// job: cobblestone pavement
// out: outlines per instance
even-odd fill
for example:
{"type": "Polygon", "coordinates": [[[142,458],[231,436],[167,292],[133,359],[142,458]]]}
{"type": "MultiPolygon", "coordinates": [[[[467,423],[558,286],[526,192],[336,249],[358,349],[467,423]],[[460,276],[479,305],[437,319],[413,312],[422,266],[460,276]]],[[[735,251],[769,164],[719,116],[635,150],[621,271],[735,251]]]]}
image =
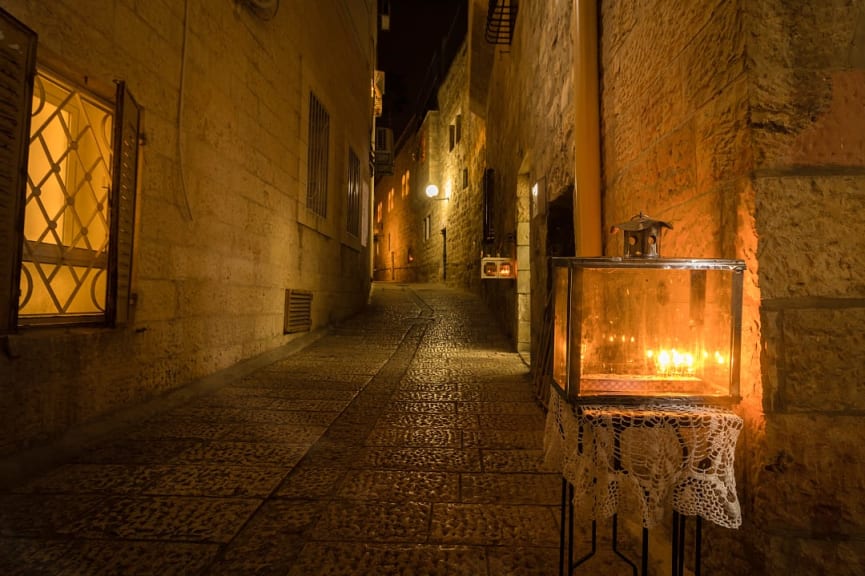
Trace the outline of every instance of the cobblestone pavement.
{"type": "Polygon", "coordinates": [[[70,461],[0,494],[0,573],[7,575],[169,574],[376,575],[557,575],[560,477],[541,468],[544,415],[533,399],[527,367],[507,343],[478,297],[429,285],[376,284],[368,310],[294,354],[149,419],[81,453],[70,461]]]}

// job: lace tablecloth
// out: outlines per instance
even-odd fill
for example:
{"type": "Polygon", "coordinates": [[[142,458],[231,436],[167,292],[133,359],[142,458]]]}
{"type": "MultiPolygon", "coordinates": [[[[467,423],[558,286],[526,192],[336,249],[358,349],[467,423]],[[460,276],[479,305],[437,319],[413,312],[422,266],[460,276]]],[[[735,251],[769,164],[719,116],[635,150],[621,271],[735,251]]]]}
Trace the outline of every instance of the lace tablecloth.
{"type": "Polygon", "coordinates": [[[645,406],[570,405],[554,389],[551,394],[545,432],[545,461],[547,466],[560,472],[575,488],[575,508],[578,513],[597,519],[611,516],[627,503],[636,504],[640,510],[643,526],[650,527],[658,523],[667,507],[685,515],[698,515],[721,526],[735,529],[741,525],[741,514],[734,477],[734,450],[743,422],[741,418],[728,410],[717,407],[670,404],[645,406]]]}

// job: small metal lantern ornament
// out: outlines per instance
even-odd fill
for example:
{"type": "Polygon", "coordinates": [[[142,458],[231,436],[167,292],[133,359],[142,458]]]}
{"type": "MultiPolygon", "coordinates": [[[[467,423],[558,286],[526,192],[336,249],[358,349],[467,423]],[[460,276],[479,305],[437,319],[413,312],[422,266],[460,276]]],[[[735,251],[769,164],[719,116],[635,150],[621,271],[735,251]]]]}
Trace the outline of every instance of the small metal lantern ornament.
{"type": "Polygon", "coordinates": [[[612,234],[620,229],[624,234],[624,245],[623,258],[660,258],[660,242],[661,234],[664,228],[672,229],[672,225],[666,222],[653,219],[641,212],[629,221],[613,226],[611,230],[612,234]]]}

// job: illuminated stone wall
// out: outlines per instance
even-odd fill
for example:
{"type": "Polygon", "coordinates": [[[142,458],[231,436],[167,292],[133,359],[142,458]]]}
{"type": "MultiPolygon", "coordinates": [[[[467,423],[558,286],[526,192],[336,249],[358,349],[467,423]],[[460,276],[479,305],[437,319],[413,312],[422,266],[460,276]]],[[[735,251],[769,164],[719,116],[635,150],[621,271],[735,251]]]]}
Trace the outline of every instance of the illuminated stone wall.
{"type": "Polygon", "coordinates": [[[77,425],[166,392],[291,342],[297,335],[283,335],[284,289],[312,289],[314,329],[358,311],[368,298],[371,248],[346,232],[347,159],[350,146],[360,160],[362,178],[369,184],[371,117],[370,84],[375,62],[375,3],[311,2],[281,2],[276,16],[269,22],[256,17],[238,2],[188,1],[188,18],[183,10],[187,2],[113,0],[104,2],[8,0],[2,7],[39,34],[38,61],[72,71],[75,81],[123,79],[143,108],[144,139],[133,286],[136,302],[130,327],[119,329],[30,330],[10,337],[0,361],[0,454],[4,455],[51,441],[77,425]],[[327,218],[316,217],[306,210],[308,110],[311,90],[331,115],[327,218]]]}
{"type": "Polygon", "coordinates": [[[486,127],[486,166],[494,171],[494,215],[495,241],[484,248],[493,255],[517,257],[517,243],[524,246],[532,237],[530,252],[531,270],[519,272],[519,288],[511,282],[487,281],[483,284],[484,297],[497,312],[516,344],[519,321],[532,323],[531,347],[535,350],[539,341],[547,290],[547,222],[554,202],[572,194],[574,182],[574,112],[572,57],[571,2],[521,2],[511,45],[484,45],[484,25],[488,2],[472,0],[475,20],[470,26],[473,36],[470,69],[473,102],[485,102],[483,113],[486,127]],[[542,207],[530,206],[527,193],[536,182],[543,198],[542,207]],[[530,298],[530,302],[518,302],[518,297],[530,298]]]}
{"type": "MultiPolygon", "coordinates": [[[[865,568],[863,488],[865,447],[865,356],[856,351],[865,349],[865,267],[859,239],[853,231],[862,228],[865,205],[865,107],[865,3],[713,2],[677,4],[660,1],[629,2],[601,1],[603,199],[605,228],[642,210],[675,225],[664,237],[663,255],[740,258],[748,264],[743,324],[742,403],[736,410],[747,420],[736,457],[744,526],[736,532],[708,527],[704,571],[727,574],[779,574],[856,573],[865,568]]],[[[620,239],[608,238],[607,254],[619,254],[620,239]]]]}
{"type": "MultiPolygon", "coordinates": [[[[700,0],[693,2],[599,0],[602,185],[603,231],[641,211],[674,224],[661,243],[664,257],[740,258],[746,262],[741,370],[743,402],[735,408],[747,421],[737,449],[737,477],[744,524],[739,531],[705,527],[703,572],[722,574],[851,574],[865,571],[865,468],[865,353],[865,255],[860,232],[865,220],[865,1],[810,2],[700,0]]],[[[487,162],[497,171],[498,224],[507,230],[517,211],[516,191],[522,174],[543,181],[551,201],[573,181],[574,147],[572,132],[573,2],[521,2],[512,44],[487,50],[473,42],[471,62],[493,62],[490,74],[470,68],[471,105],[485,104],[487,162]]],[[[668,526],[656,531],[651,555],[657,571],[669,562],[668,526]]],[[[604,253],[621,255],[621,238],[604,233],[604,253]]],[[[487,294],[506,318],[511,315],[507,293],[487,294]]],[[[539,224],[533,220],[533,254],[544,255],[539,224]]],[[[533,294],[544,293],[544,283],[533,277],[533,294]]],[[[475,13],[485,13],[484,1],[472,0],[475,13]]]]}

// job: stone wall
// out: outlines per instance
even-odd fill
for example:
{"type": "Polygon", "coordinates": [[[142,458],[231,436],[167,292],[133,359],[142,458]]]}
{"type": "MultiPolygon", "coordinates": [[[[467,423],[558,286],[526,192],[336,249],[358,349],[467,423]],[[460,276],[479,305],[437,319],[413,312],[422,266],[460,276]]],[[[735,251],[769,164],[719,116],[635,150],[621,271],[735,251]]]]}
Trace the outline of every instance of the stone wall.
{"type": "Polygon", "coordinates": [[[395,175],[380,177],[376,183],[376,203],[385,206],[381,237],[382,255],[376,257],[376,279],[425,282],[441,282],[476,291],[480,288],[480,259],[483,223],[481,210],[484,162],[484,121],[470,110],[468,105],[467,48],[463,45],[446,73],[437,93],[438,110],[428,110],[417,134],[405,136],[395,161],[395,175]],[[410,172],[411,190],[402,198],[399,193],[402,177],[410,172]],[[397,262],[395,274],[391,274],[386,245],[394,252],[397,262]],[[427,184],[435,184],[439,190],[438,198],[429,198],[425,192],[427,184]],[[397,190],[393,209],[387,210],[387,196],[392,186],[397,190]],[[414,259],[410,263],[401,255],[407,253],[410,247],[414,259]],[[446,249],[447,270],[443,269],[446,249]],[[429,236],[425,238],[425,225],[429,236]]]}
{"type": "MultiPolygon", "coordinates": [[[[865,264],[859,236],[865,199],[865,1],[808,2],[700,0],[685,4],[659,0],[628,2],[599,0],[603,231],[642,212],[674,223],[661,242],[664,257],[739,258],[746,262],[741,365],[741,403],[735,407],[746,423],[737,448],[737,479],[744,523],[738,531],[706,526],[703,570],[720,574],[855,574],[865,570],[863,437],[865,350],[865,264]]],[[[512,45],[495,48],[493,58],[473,43],[474,63],[494,62],[490,73],[470,67],[472,106],[485,97],[487,164],[496,170],[497,227],[507,235],[517,218],[519,181],[542,182],[550,204],[573,183],[572,90],[572,2],[521,2],[512,45]]],[[[513,293],[498,285],[485,294],[506,321],[513,318],[513,293]]],[[[656,532],[652,553],[657,571],[669,555],[669,526],[656,532]]],[[[532,254],[545,258],[543,227],[549,219],[532,218],[532,254]]],[[[620,236],[604,235],[604,254],[614,257],[622,252],[620,236]]],[[[546,291],[537,267],[533,267],[533,297],[546,291]]],[[[475,16],[486,14],[482,0],[472,0],[475,16]]]]}
{"type": "MultiPolygon", "coordinates": [[[[533,327],[532,348],[537,346],[547,294],[547,253],[545,243],[549,213],[539,214],[527,202],[517,203],[518,191],[538,183],[545,206],[550,206],[564,194],[571,194],[573,189],[574,135],[572,49],[572,2],[520,2],[517,23],[511,45],[495,46],[486,93],[486,163],[494,172],[496,242],[487,249],[494,255],[517,257],[518,222],[532,222],[531,230],[520,230],[538,241],[532,246],[530,271],[531,303],[518,306],[516,285],[499,282],[484,284],[484,295],[514,338],[518,331],[518,308],[522,308],[523,322],[531,318],[533,327]]],[[[476,18],[485,18],[486,7],[478,0],[473,0],[476,18]]],[[[488,61],[481,52],[476,61],[479,68],[488,61]]],[[[485,76],[483,69],[472,69],[473,78],[485,76]]]]}
{"type": "MultiPolygon", "coordinates": [[[[624,220],[641,210],[675,224],[663,239],[663,255],[740,258],[748,264],[743,322],[742,403],[736,409],[747,421],[737,451],[737,476],[744,523],[738,532],[709,527],[704,570],[726,574],[859,573],[865,566],[862,449],[865,360],[857,350],[863,349],[865,275],[859,241],[848,233],[862,226],[865,167],[862,133],[865,111],[862,106],[865,2],[792,3],[779,1],[739,2],[703,1],[681,6],[659,0],[637,3],[601,1],[603,186],[605,227],[624,220]]],[[[621,242],[610,236],[605,253],[618,254],[621,242]]]]}
{"type": "Polygon", "coordinates": [[[413,136],[395,153],[393,174],[379,176],[376,180],[373,209],[374,219],[374,241],[373,278],[377,281],[388,281],[411,282],[418,280],[418,239],[422,237],[422,230],[418,227],[417,216],[414,212],[415,197],[423,192],[418,183],[424,175],[418,172],[414,156],[422,136],[418,134],[413,136]],[[414,261],[408,261],[410,252],[414,261]]]}
{"type": "Polygon", "coordinates": [[[139,228],[135,243],[134,307],[132,324],[123,329],[26,330],[8,338],[7,353],[0,358],[0,454],[5,455],[54,440],[77,425],[166,392],[290,342],[296,335],[283,335],[284,289],[312,289],[314,329],[351,315],[365,303],[369,287],[370,248],[345,232],[346,167],[349,145],[361,160],[362,179],[370,179],[368,162],[372,124],[370,90],[375,50],[375,6],[344,11],[342,2],[282,2],[276,17],[264,22],[237,3],[188,0],[188,19],[184,2],[115,0],[106,2],[8,0],[2,6],[39,34],[38,62],[72,71],[77,82],[124,80],[144,110],[144,146],[139,191],[139,228]],[[307,179],[307,116],[310,90],[316,94],[330,114],[330,155],[328,217],[312,217],[305,208],[307,179]]]}
{"type": "Polygon", "coordinates": [[[748,472],[755,519],[763,535],[766,573],[865,573],[865,354],[865,255],[858,233],[865,221],[865,1],[797,3],[767,1],[745,5],[744,17],[750,33],[747,48],[753,64],[749,74],[749,102],[754,165],[754,219],[759,242],[757,251],[761,295],[763,404],[766,420],[760,431],[761,451],[748,472]]]}

